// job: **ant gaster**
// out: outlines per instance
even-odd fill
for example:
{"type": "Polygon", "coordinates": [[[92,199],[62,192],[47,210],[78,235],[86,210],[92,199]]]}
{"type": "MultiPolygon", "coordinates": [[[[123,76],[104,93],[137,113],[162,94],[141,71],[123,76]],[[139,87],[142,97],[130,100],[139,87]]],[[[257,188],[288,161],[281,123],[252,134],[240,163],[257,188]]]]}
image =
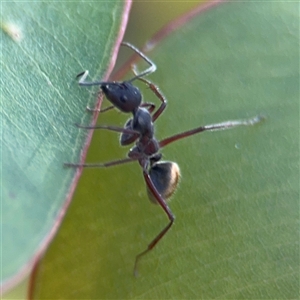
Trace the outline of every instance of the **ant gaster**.
{"type": "Polygon", "coordinates": [[[237,120],[202,126],[169,137],[159,141],[154,136],[154,123],[164,110],[167,102],[165,98],[155,85],[143,77],[156,71],[156,65],[138,49],[132,45],[124,42],[122,45],[129,47],[148,63],[150,67],[139,74],[134,67],[133,69],[135,76],[129,80],[121,82],[107,82],[103,81],[87,82],[85,80],[88,74],[88,70],[76,76],[81,77],[79,81],[79,85],[84,86],[90,86],[99,85],[106,97],[113,105],[99,112],[103,112],[115,107],[121,111],[127,113],[132,113],[133,117],[126,122],[123,128],[109,125],[91,126],[76,125],[80,128],[87,129],[104,129],[121,133],[120,142],[122,146],[131,144],[135,142],[135,146],[129,150],[128,157],[123,159],[102,163],[87,164],[75,163],[64,163],[68,167],[109,167],[134,161],[138,161],[142,169],[144,179],[146,184],[148,196],[152,202],[160,205],[168,217],[169,222],[150,243],[147,248],[136,256],[134,267],[134,274],[137,275],[137,267],[139,259],[153,249],[158,242],[162,239],[174,223],[175,218],[166,201],[174,192],[178,184],[180,173],[179,167],[175,162],[165,161],[161,161],[163,155],[158,151],[169,144],[179,140],[201,132],[208,131],[222,130],[244,125],[253,125],[261,121],[264,118],[260,116],[245,120],[237,120]],[[145,83],[161,102],[160,106],[154,113],[155,105],[151,103],[143,102],[141,92],[131,83],[137,79],[145,83]]]}

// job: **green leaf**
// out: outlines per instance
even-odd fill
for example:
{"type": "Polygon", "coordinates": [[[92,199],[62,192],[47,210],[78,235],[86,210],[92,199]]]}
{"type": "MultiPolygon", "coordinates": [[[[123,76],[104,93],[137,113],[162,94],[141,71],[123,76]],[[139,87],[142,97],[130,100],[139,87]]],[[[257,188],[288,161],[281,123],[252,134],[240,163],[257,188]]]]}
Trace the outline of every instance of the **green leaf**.
{"type": "Polygon", "coordinates": [[[2,123],[1,148],[2,223],[1,238],[2,248],[1,280],[4,286],[13,284],[23,276],[29,269],[53,236],[68,205],[68,198],[75,172],[63,168],[63,163],[75,157],[79,159],[83,143],[88,141],[88,134],[72,126],[76,122],[92,122],[92,114],[85,114],[86,104],[94,105],[96,100],[94,94],[90,96],[77,85],[76,74],[88,68],[96,78],[103,78],[113,67],[112,55],[116,48],[117,41],[124,32],[119,33],[124,21],[121,15],[125,7],[125,2],[115,1],[97,3],[93,2],[19,2],[11,2],[1,3],[1,80],[2,92],[1,117],[2,123]]]}
{"type": "MultiPolygon", "coordinates": [[[[153,251],[140,261],[138,279],[132,275],[135,255],[144,250],[150,241],[167,223],[167,219],[160,207],[149,204],[139,164],[135,163],[107,169],[85,170],[61,229],[42,262],[35,280],[35,298],[92,299],[172,299],[215,298],[250,299],[299,298],[299,92],[298,7],[296,3],[269,2],[224,4],[199,15],[164,39],[149,55],[158,66],[158,71],[149,77],[169,99],[167,110],[156,122],[156,136],[160,139],[197,126],[235,119],[249,118],[262,113],[268,118],[259,125],[193,136],[170,145],[162,151],[165,159],[178,162],[182,172],[181,184],[170,205],[177,218],[172,229],[153,251]]],[[[117,134],[97,131],[94,135],[87,162],[99,162],[124,157],[128,149],[119,148],[117,134]]],[[[123,125],[128,117],[117,112],[111,112],[100,115],[99,124],[123,125]]],[[[157,101],[149,91],[141,85],[146,101],[157,101]]]]}

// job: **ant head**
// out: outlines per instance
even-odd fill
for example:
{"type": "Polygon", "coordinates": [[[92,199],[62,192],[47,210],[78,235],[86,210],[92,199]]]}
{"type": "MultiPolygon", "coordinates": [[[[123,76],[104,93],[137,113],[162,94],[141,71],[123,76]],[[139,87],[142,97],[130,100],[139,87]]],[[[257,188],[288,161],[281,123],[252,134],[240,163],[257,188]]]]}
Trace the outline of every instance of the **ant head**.
{"type": "Polygon", "coordinates": [[[101,85],[101,89],[109,101],[116,107],[123,112],[128,113],[133,111],[140,106],[142,100],[142,96],[140,90],[129,82],[107,82],[101,85]]]}
{"type": "MultiPolygon", "coordinates": [[[[157,162],[152,165],[149,172],[149,175],[155,187],[161,196],[166,200],[172,196],[176,189],[180,178],[180,170],[178,164],[174,162],[169,162],[163,161],[161,162],[157,162]]],[[[157,204],[157,201],[149,189],[147,189],[148,197],[153,203],[157,204]]]]}

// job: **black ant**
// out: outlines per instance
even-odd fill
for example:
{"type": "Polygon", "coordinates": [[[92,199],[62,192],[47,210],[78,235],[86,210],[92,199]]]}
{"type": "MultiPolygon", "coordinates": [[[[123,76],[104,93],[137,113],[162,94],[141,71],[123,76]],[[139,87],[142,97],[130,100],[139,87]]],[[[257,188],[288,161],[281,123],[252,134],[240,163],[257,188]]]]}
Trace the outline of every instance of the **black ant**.
{"type": "Polygon", "coordinates": [[[154,136],[154,123],[164,110],[167,102],[165,98],[154,84],[142,77],[153,73],[156,69],[156,65],[139,50],[129,43],[122,43],[122,45],[129,47],[134,51],[148,63],[150,67],[144,71],[138,74],[134,68],[135,77],[127,81],[121,82],[104,82],[102,81],[90,82],[85,81],[89,71],[81,72],[77,77],[82,76],[78,83],[82,86],[88,86],[99,85],[106,97],[113,105],[99,112],[106,111],[114,107],[124,112],[132,113],[133,117],[126,122],[123,128],[109,125],[91,126],[76,125],[80,128],[87,129],[104,129],[121,133],[120,142],[122,146],[131,144],[135,142],[135,146],[129,150],[127,158],[103,163],[86,164],[76,163],[64,163],[68,167],[109,167],[134,161],[138,161],[142,169],[148,195],[151,201],[160,205],[168,216],[169,222],[151,242],[145,250],[136,256],[134,267],[134,274],[137,275],[137,265],[140,258],[153,249],[169,230],[174,223],[175,217],[167,204],[166,200],[171,197],[177,187],[180,175],[179,167],[175,162],[165,161],[161,161],[162,155],[159,150],[171,143],[198,133],[206,131],[222,130],[244,125],[253,125],[261,121],[264,117],[258,116],[245,120],[237,120],[202,126],[169,137],[159,141],[154,136]],[[142,95],[138,88],[132,85],[132,81],[138,79],[145,83],[158,98],[161,102],[160,107],[153,113],[155,109],[155,105],[151,103],[142,103],[142,95]]]}

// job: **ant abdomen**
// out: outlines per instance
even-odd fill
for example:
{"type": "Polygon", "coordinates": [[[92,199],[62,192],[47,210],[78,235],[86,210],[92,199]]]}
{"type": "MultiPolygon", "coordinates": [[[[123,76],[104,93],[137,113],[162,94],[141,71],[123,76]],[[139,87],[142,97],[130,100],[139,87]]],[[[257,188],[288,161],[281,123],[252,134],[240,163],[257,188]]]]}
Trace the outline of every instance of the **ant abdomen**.
{"type": "MultiPolygon", "coordinates": [[[[174,162],[164,161],[153,164],[149,171],[149,175],[156,189],[159,193],[164,199],[168,200],[176,190],[180,177],[180,170],[178,164],[174,162]]],[[[154,203],[157,204],[157,201],[155,197],[147,187],[148,198],[154,203]]]]}

